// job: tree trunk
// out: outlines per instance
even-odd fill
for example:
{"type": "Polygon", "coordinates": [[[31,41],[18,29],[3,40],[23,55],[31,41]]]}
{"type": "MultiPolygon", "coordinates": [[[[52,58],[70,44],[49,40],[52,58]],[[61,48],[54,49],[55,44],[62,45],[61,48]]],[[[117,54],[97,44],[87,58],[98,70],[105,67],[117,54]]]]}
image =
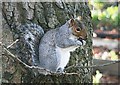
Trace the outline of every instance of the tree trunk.
{"type": "Polygon", "coordinates": [[[27,65],[31,65],[31,55],[29,49],[24,46],[24,42],[19,41],[14,44],[9,48],[5,48],[5,50],[3,46],[3,58],[2,56],[3,64],[3,78],[2,82],[5,83],[53,83],[58,83],[56,84],[63,83],[91,83],[92,81],[92,69],[83,67],[86,66],[90,66],[92,63],[92,39],[91,41],[92,36],[91,15],[90,10],[87,3],[85,2],[62,2],[64,3],[58,2],[2,2],[2,13],[3,17],[2,22],[3,30],[2,34],[3,38],[3,44],[6,46],[10,45],[13,42],[21,36],[18,30],[20,25],[23,24],[31,22],[35,23],[39,25],[43,28],[44,28],[45,32],[51,29],[53,29],[60,26],[66,22],[66,20],[79,16],[81,16],[84,21],[82,22],[86,24],[87,32],[87,36],[88,34],[87,40],[87,44],[82,48],[77,49],[76,51],[71,53],[71,57],[69,63],[65,69],[67,73],[61,74],[51,74],[45,75],[41,73],[38,72],[41,70],[33,69],[29,68],[24,65],[15,58],[11,57],[11,53],[15,56],[21,60],[27,65]],[[11,52],[10,54],[9,51],[11,52]]]}

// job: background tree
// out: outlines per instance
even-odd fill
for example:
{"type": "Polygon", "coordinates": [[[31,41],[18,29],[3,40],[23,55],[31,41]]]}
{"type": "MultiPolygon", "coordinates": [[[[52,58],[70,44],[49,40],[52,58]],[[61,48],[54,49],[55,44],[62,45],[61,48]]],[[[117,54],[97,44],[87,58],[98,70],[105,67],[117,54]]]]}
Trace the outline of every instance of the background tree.
{"type": "MultiPolygon", "coordinates": [[[[84,66],[90,66],[92,63],[92,39],[91,41],[92,36],[91,17],[90,9],[89,8],[87,3],[85,2],[2,2],[2,13],[3,17],[2,19],[3,33],[2,31],[3,43],[3,59],[2,57],[3,63],[3,82],[8,83],[6,82],[13,83],[36,83],[34,82],[41,83],[91,83],[92,81],[92,69],[88,68],[84,68],[84,66]],[[45,32],[51,29],[53,29],[60,26],[65,23],[65,22],[71,18],[74,18],[78,16],[81,16],[84,24],[86,25],[88,35],[87,39],[87,43],[82,49],[82,47],[76,50],[75,52],[71,53],[71,58],[66,68],[66,73],[64,74],[58,74],[50,73],[44,70],[45,69],[41,70],[37,68],[33,68],[29,67],[31,64],[31,49],[26,45],[22,39],[22,34],[19,30],[19,26],[22,24],[33,22],[43,27],[45,31],[45,32]],[[48,74],[46,75],[43,74],[48,74]]],[[[36,48],[38,46],[38,42],[33,44],[36,48]]]]}

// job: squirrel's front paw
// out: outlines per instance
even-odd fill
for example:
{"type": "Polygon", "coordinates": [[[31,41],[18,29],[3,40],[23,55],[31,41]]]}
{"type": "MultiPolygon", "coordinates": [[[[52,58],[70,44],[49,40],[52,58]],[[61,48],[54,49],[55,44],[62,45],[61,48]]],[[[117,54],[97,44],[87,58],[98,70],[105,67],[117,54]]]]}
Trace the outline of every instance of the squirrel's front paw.
{"type": "Polygon", "coordinates": [[[82,40],[82,45],[85,45],[86,43],[86,41],[84,40],[82,40]]]}
{"type": "Polygon", "coordinates": [[[77,40],[76,43],[77,41],[77,45],[85,45],[86,43],[86,41],[81,39],[82,40],[77,40]]]}
{"type": "Polygon", "coordinates": [[[82,45],[82,42],[78,40],[76,41],[76,45],[82,45]]]}

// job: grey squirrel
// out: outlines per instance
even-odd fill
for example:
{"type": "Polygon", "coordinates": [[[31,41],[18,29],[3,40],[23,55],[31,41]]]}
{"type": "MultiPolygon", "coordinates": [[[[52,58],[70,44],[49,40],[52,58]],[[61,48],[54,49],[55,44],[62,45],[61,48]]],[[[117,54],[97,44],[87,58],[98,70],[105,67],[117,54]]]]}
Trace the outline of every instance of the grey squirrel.
{"type": "Polygon", "coordinates": [[[32,24],[23,25],[22,24],[21,29],[24,29],[23,37],[25,40],[25,41],[30,47],[31,48],[33,65],[36,65],[44,68],[49,70],[53,72],[64,72],[64,69],[69,61],[70,57],[70,52],[75,50],[77,48],[81,46],[81,45],[85,45],[86,41],[85,40],[87,36],[87,34],[85,26],[82,22],[79,15],[79,17],[75,19],[71,19],[69,20],[63,25],[62,26],[55,29],[53,29],[49,31],[44,34],[44,32],[41,26],[31,23],[32,24]],[[37,47],[39,48],[36,48],[37,47]]]}

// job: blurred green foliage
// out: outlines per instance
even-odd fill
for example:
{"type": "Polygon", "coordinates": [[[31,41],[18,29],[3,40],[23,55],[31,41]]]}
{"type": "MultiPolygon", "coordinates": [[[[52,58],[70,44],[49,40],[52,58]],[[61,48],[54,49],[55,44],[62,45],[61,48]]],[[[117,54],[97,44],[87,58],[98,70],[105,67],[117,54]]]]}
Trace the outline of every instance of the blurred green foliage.
{"type": "Polygon", "coordinates": [[[98,28],[97,27],[102,25],[99,24],[102,24],[103,25],[104,23],[104,27],[106,25],[107,27],[109,23],[110,28],[112,25],[112,29],[114,26],[115,28],[119,26],[117,25],[120,25],[118,22],[120,22],[120,13],[118,13],[118,6],[113,4],[115,4],[115,2],[110,3],[112,2],[102,2],[102,0],[89,0],[90,7],[91,9],[92,17],[92,21],[94,25],[94,27],[98,28]]]}

